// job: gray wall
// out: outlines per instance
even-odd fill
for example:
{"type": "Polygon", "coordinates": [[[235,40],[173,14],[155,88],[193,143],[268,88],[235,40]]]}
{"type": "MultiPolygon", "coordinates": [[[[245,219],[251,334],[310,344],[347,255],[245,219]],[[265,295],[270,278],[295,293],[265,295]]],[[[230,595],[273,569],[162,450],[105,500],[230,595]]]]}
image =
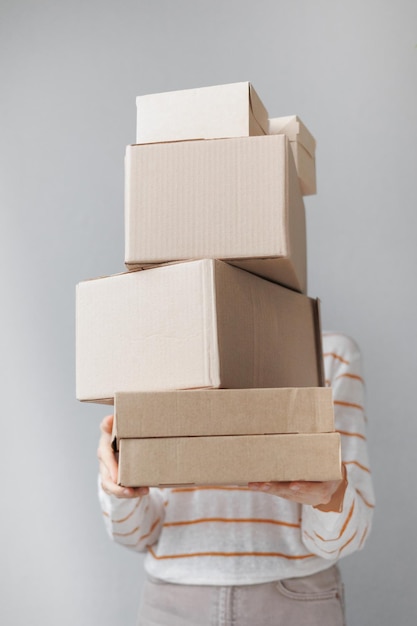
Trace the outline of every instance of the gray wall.
{"type": "Polygon", "coordinates": [[[123,271],[123,162],[125,146],[135,140],[135,95],[250,79],[273,116],[298,113],[317,137],[318,195],[307,199],[309,248],[309,294],[322,298],[324,327],[351,333],[362,347],[367,375],[369,440],[378,504],[373,532],[364,551],[343,560],[351,625],[368,624],[414,626],[417,619],[414,461],[417,424],[415,417],[416,335],[417,302],[414,278],[416,269],[417,57],[417,5],[415,0],[291,0],[205,0],[101,1],[2,0],[0,4],[1,168],[1,311],[2,453],[0,622],[8,626],[134,624],[142,580],[142,559],[107,540],[96,498],[96,452],[99,422],[107,409],[96,405],[80,405],[74,398],[74,286],[81,279],[123,271]]]}

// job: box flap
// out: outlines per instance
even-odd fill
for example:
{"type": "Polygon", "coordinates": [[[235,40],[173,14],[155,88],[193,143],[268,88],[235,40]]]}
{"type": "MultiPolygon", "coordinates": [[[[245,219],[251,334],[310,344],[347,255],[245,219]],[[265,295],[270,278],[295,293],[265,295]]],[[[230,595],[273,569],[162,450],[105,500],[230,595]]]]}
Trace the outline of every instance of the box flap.
{"type": "Polygon", "coordinates": [[[256,132],[257,135],[262,134],[268,134],[269,126],[268,112],[264,106],[255,90],[252,85],[248,82],[249,90],[249,102],[250,110],[253,116],[260,128],[262,132],[256,132]]]}
{"type": "Polygon", "coordinates": [[[286,171],[287,182],[286,187],[287,198],[286,205],[287,209],[286,213],[287,221],[287,235],[289,256],[291,259],[295,274],[299,277],[300,285],[300,291],[307,294],[307,245],[306,224],[305,209],[304,202],[293,154],[288,138],[286,144],[287,161],[288,165],[286,171]]]}
{"type": "Polygon", "coordinates": [[[254,387],[304,387],[321,386],[321,377],[317,364],[317,338],[319,331],[316,326],[315,301],[311,298],[258,277],[228,264],[217,261],[215,266],[216,274],[217,325],[219,341],[219,362],[224,374],[221,378],[223,387],[231,388],[254,387]]]}
{"type": "Polygon", "coordinates": [[[293,115],[282,117],[269,119],[269,126],[268,130],[269,134],[286,134],[290,141],[298,141],[314,159],[315,156],[316,142],[313,136],[301,120],[297,115],[293,115]]]}

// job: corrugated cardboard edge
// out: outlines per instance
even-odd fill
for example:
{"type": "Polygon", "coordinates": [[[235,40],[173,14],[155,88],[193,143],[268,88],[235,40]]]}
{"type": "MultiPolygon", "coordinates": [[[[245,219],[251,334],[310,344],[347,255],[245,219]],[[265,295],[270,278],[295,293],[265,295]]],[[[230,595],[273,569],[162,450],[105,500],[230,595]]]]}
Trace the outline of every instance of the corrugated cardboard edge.
{"type": "Polygon", "coordinates": [[[286,229],[287,235],[287,253],[293,264],[295,269],[295,274],[298,278],[299,282],[299,292],[307,294],[307,246],[306,223],[304,202],[301,190],[299,184],[298,174],[292,150],[288,139],[286,138],[285,146],[286,148],[286,159],[287,163],[286,172],[286,219],[288,224],[286,229]],[[295,240],[298,240],[298,245],[293,245],[295,240]]]}
{"type": "Polygon", "coordinates": [[[212,387],[219,387],[222,376],[220,369],[220,357],[218,339],[217,316],[216,283],[216,265],[220,262],[206,259],[202,264],[201,276],[202,292],[204,300],[204,304],[203,308],[206,316],[204,321],[206,331],[204,335],[206,343],[204,347],[207,358],[206,364],[209,383],[212,387]],[[218,377],[213,376],[216,371],[219,373],[218,377]],[[209,332],[211,336],[207,342],[209,332]],[[212,345],[213,351],[209,350],[212,345]]]}
{"type": "MultiPolygon", "coordinates": [[[[110,276],[103,276],[94,278],[86,279],[76,284],[75,291],[75,299],[76,303],[75,310],[75,392],[76,400],[83,402],[92,403],[96,403],[108,405],[113,405],[113,398],[98,399],[90,398],[86,399],[80,397],[78,377],[78,334],[77,330],[79,326],[79,295],[82,284],[88,282],[95,280],[99,280],[103,278],[107,278],[110,276]]],[[[129,272],[122,272],[119,274],[125,274],[129,272]]]]}
{"type": "MultiPolygon", "coordinates": [[[[126,148],[124,160],[124,252],[125,258],[127,258],[127,254],[131,247],[132,242],[130,240],[130,230],[128,227],[130,215],[131,200],[132,178],[131,174],[132,170],[132,145],[128,145],[126,148]]],[[[139,269],[138,267],[133,269],[139,269]]]]}
{"type": "Polygon", "coordinates": [[[325,384],[324,362],[322,340],[321,315],[321,302],[319,298],[315,299],[314,313],[315,317],[316,337],[316,341],[317,359],[320,382],[319,386],[324,387],[326,383],[325,384]]]}

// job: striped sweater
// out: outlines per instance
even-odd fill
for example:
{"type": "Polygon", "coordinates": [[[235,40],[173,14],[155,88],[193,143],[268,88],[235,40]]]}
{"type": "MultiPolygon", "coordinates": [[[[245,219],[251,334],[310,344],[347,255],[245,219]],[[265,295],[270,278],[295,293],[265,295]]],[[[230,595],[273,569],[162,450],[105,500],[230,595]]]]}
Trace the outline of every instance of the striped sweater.
{"type": "Polygon", "coordinates": [[[105,493],[99,485],[99,495],[107,531],[112,539],[132,550],[147,551],[144,568],[151,576],[170,582],[184,584],[223,585],[253,584],[311,574],[329,567],[340,558],[362,548],[370,529],[374,500],[365,433],[364,388],[359,350],[351,339],[339,333],[324,333],[323,341],[326,384],[333,388],[336,428],[341,435],[343,460],[347,473],[348,483],[341,513],[325,512],[266,493],[253,491],[245,487],[198,487],[151,489],[149,495],[134,499],[118,499],[105,493]]]}

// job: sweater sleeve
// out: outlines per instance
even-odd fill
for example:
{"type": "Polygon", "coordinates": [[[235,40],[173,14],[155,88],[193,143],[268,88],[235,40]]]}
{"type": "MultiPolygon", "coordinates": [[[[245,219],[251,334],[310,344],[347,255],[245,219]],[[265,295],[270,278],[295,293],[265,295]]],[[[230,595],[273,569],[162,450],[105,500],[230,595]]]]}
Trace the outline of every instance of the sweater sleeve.
{"type": "Polygon", "coordinates": [[[165,502],[161,489],[151,488],[149,494],[138,498],[117,498],[104,492],[101,486],[101,481],[99,476],[98,486],[100,503],[107,532],[112,540],[128,548],[139,552],[143,551],[158,540],[165,517],[165,502]]]}
{"type": "Polygon", "coordinates": [[[368,456],[366,433],[366,419],[364,407],[364,383],[362,372],[361,355],[355,343],[348,337],[341,335],[332,335],[324,339],[324,352],[326,379],[326,384],[332,386],[335,416],[335,426],[341,437],[342,462],[346,470],[347,484],[341,513],[325,512],[307,505],[302,507],[302,539],[306,547],[314,553],[324,558],[333,560],[351,553],[362,548],[371,526],[374,504],[374,496],[368,456]]]}

